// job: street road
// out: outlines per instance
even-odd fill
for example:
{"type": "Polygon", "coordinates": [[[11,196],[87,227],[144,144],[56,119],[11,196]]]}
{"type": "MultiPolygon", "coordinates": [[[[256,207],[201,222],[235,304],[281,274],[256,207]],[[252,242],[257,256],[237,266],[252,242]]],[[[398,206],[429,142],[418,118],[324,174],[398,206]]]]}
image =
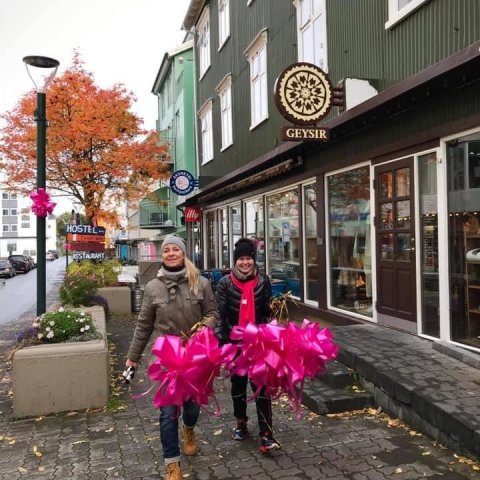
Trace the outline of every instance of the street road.
{"type": "MultiPolygon", "coordinates": [[[[32,269],[28,274],[19,273],[14,277],[10,279],[1,278],[0,282],[5,281],[5,285],[0,287],[0,324],[5,324],[13,321],[36,304],[36,292],[37,278],[36,269],[32,269]]],[[[65,257],[52,261],[47,261],[46,266],[46,290],[47,294],[53,287],[58,288],[58,284],[62,280],[65,269],[65,257]]]]}

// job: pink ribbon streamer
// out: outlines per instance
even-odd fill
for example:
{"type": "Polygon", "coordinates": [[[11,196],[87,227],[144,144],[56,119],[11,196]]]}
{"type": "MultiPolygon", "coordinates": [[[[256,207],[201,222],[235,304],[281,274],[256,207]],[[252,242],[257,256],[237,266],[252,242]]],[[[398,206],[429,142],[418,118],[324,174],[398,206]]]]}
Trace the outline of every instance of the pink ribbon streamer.
{"type": "Polygon", "coordinates": [[[212,329],[205,327],[187,340],[171,335],[159,336],[155,342],[151,352],[158,358],[148,367],[148,374],[152,382],[157,382],[158,386],[152,402],[156,408],[168,405],[182,406],[186,400],[191,400],[202,406],[207,406],[210,399],[214,401],[216,408],[214,413],[219,416],[220,410],[213,388],[213,380],[220,375],[221,365],[230,365],[237,351],[237,346],[230,344],[220,347],[212,329]]]}
{"type": "Polygon", "coordinates": [[[325,373],[327,362],[335,359],[338,353],[338,346],[334,344],[331,332],[326,328],[321,329],[317,323],[304,320],[301,326],[291,322],[285,326],[279,325],[275,320],[270,323],[258,325],[250,324],[244,327],[234,326],[230,338],[239,342],[240,354],[230,366],[230,373],[240,375],[248,375],[251,380],[257,387],[256,396],[263,388],[266,395],[277,398],[284,393],[288,395],[291,407],[300,418],[304,382],[306,378],[314,379],[317,375],[325,373]]]}
{"type": "Polygon", "coordinates": [[[47,215],[52,213],[56,203],[50,200],[50,196],[43,188],[39,188],[30,194],[30,197],[33,203],[32,210],[34,214],[40,217],[46,217],[47,215]]]}

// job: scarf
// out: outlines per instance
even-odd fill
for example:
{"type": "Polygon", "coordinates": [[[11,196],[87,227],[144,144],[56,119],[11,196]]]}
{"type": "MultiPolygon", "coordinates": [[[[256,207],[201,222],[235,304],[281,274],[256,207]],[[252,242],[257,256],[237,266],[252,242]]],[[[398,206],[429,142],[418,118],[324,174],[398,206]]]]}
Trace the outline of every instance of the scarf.
{"type": "Polygon", "coordinates": [[[230,274],[233,283],[242,293],[240,303],[238,324],[240,327],[244,327],[250,323],[255,323],[255,303],[254,290],[258,283],[259,278],[258,275],[253,279],[242,282],[236,277],[232,271],[230,274]]]}

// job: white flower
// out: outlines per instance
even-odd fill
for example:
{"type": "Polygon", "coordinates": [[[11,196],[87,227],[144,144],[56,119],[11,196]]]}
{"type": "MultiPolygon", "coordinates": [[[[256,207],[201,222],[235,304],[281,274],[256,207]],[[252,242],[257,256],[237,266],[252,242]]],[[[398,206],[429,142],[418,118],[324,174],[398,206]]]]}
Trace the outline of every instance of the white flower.
{"type": "Polygon", "coordinates": [[[37,336],[38,339],[42,339],[43,338],[43,334],[42,333],[38,333],[37,336]]]}
{"type": "Polygon", "coordinates": [[[48,325],[45,330],[48,332],[52,331],[51,330],[51,329],[48,325]]]}
{"type": "Polygon", "coordinates": [[[49,338],[49,339],[54,337],[54,333],[55,332],[51,331],[47,334],[47,338],[49,338]]]}
{"type": "Polygon", "coordinates": [[[81,329],[80,329],[81,334],[82,333],[86,330],[82,327],[81,329]]]}
{"type": "Polygon", "coordinates": [[[83,323],[85,320],[86,319],[80,318],[79,321],[81,323],[83,323]]]}
{"type": "Polygon", "coordinates": [[[58,310],[58,312],[64,312],[65,311],[63,307],[60,307],[58,310]]]}
{"type": "Polygon", "coordinates": [[[84,327],[85,331],[87,331],[91,328],[89,327],[91,326],[87,325],[84,327]]]}
{"type": "Polygon", "coordinates": [[[55,323],[53,320],[49,322],[50,327],[51,326],[54,326],[55,324],[55,323]]]}
{"type": "Polygon", "coordinates": [[[35,321],[31,324],[33,325],[31,326],[35,328],[40,326],[40,324],[35,321]]]}
{"type": "Polygon", "coordinates": [[[81,312],[80,314],[82,317],[86,315],[85,312],[81,312]]]}

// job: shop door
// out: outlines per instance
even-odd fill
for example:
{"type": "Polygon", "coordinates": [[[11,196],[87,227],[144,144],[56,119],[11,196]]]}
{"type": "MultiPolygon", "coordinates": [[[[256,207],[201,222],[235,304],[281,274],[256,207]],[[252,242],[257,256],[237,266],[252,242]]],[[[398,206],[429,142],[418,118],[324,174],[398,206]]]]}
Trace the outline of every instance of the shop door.
{"type": "Polygon", "coordinates": [[[416,331],[416,326],[410,322],[416,322],[416,276],[415,253],[414,184],[413,157],[403,160],[375,167],[376,238],[377,266],[377,304],[378,322],[396,327],[416,331]]]}

